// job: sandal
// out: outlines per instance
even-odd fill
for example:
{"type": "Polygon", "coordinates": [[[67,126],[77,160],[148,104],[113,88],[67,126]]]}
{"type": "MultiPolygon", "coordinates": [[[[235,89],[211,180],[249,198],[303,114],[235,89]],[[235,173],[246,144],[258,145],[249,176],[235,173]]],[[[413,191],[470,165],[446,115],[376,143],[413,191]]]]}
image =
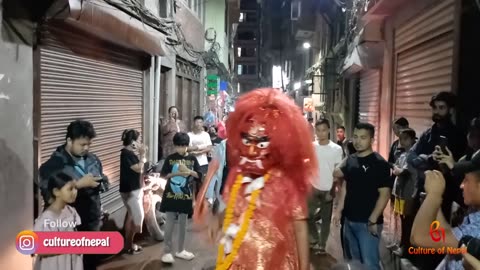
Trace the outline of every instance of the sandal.
{"type": "Polygon", "coordinates": [[[135,245],[134,244],[134,248],[131,248],[127,250],[127,253],[131,255],[135,255],[139,254],[143,252],[143,248],[141,246],[135,245]]]}

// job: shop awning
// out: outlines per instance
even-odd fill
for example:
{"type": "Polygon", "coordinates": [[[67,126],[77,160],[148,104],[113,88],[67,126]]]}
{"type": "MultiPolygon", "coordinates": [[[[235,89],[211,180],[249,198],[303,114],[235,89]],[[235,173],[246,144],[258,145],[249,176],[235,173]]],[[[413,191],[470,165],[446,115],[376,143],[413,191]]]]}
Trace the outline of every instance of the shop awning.
{"type": "MultiPolygon", "coordinates": [[[[125,7],[125,10],[121,10],[113,5],[102,0],[58,0],[52,6],[47,14],[47,18],[54,19],[62,19],[67,23],[82,29],[98,37],[131,49],[143,51],[148,54],[162,56],[166,54],[165,33],[146,24],[126,12],[129,7],[125,7]]],[[[117,2],[120,6],[122,1],[110,1],[117,2]]]]}
{"type": "Polygon", "coordinates": [[[361,30],[349,47],[348,53],[343,64],[342,73],[348,76],[349,75],[354,74],[363,70],[379,68],[383,63],[384,43],[379,33],[380,31],[379,25],[371,24],[361,30]]]}
{"type": "Polygon", "coordinates": [[[363,68],[358,50],[359,49],[355,46],[351,52],[345,59],[342,71],[342,73],[344,73],[347,75],[356,74],[354,73],[360,72],[363,68]]]}

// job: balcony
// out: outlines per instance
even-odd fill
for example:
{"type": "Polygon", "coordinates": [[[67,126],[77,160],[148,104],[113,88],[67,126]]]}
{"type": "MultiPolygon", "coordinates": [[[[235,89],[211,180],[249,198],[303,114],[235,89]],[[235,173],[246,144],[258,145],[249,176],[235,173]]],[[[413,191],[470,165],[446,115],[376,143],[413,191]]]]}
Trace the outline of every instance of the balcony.
{"type": "Polygon", "coordinates": [[[249,64],[256,63],[258,60],[257,56],[244,57],[240,57],[236,56],[235,59],[235,63],[242,64],[249,64]]]}
{"type": "Polygon", "coordinates": [[[258,34],[259,25],[256,23],[239,23],[237,27],[237,31],[239,32],[243,32],[250,31],[255,32],[255,34],[258,34]]]}
{"type": "Polygon", "coordinates": [[[257,40],[243,40],[235,39],[234,44],[237,46],[247,47],[248,46],[257,46],[258,42],[257,40]]]}
{"type": "Polygon", "coordinates": [[[242,47],[239,46],[235,48],[235,62],[240,64],[245,63],[254,63],[258,60],[257,47],[258,46],[242,47]]]}
{"type": "Polygon", "coordinates": [[[243,75],[237,75],[238,81],[241,82],[251,82],[253,80],[257,80],[258,78],[258,74],[245,74],[243,75]]]}
{"type": "Polygon", "coordinates": [[[238,21],[240,25],[251,27],[253,26],[258,27],[258,22],[259,22],[258,18],[257,11],[253,11],[255,12],[240,12],[239,19],[238,21]]]}
{"type": "Polygon", "coordinates": [[[380,67],[383,63],[384,41],[383,42],[382,26],[381,21],[374,20],[362,28],[349,46],[348,54],[346,58],[342,70],[347,74],[353,74],[365,69],[375,69],[380,67]]]}
{"type": "Polygon", "coordinates": [[[240,0],[240,11],[256,11],[258,6],[257,1],[255,0],[240,0]]]}
{"type": "MultiPolygon", "coordinates": [[[[292,26],[295,34],[295,40],[301,40],[312,39],[315,33],[316,17],[316,9],[313,1],[306,0],[308,1],[301,1],[296,8],[300,9],[298,17],[292,18],[293,22],[292,26]]],[[[299,2],[295,2],[291,4],[293,5],[299,2]]]]}

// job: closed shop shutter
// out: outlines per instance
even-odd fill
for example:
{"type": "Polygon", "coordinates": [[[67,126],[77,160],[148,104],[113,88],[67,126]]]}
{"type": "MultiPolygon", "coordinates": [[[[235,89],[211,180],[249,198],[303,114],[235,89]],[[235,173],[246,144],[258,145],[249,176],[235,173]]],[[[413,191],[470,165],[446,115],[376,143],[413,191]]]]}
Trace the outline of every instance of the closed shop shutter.
{"type": "Polygon", "coordinates": [[[182,106],[183,98],[183,78],[180,76],[176,76],[176,99],[175,103],[178,110],[179,116],[179,118],[185,122],[185,116],[182,111],[183,104],[182,106]]]}
{"type": "Polygon", "coordinates": [[[454,0],[446,0],[429,9],[399,28],[395,35],[395,45],[397,61],[396,66],[395,118],[404,117],[408,119],[412,128],[419,134],[423,132],[432,125],[431,114],[429,103],[432,96],[439,92],[452,90],[452,78],[454,43],[454,27],[455,5],[454,0]]]}
{"type": "Polygon", "coordinates": [[[191,108],[192,93],[191,89],[192,85],[192,81],[193,80],[184,78],[183,83],[184,83],[183,92],[184,90],[183,97],[183,103],[182,109],[184,113],[184,118],[183,118],[189,130],[192,130],[193,125],[192,106],[191,108]]]}
{"type": "Polygon", "coordinates": [[[375,136],[374,143],[373,147],[374,151],[378,151],[378,135],[379,117],[380,95],[380,70],[369,70],[361,73],[360,82],[359,105],[359,122],[369,123],[375,126],[375,136]]]}
{"type": "Polygon", "coordinates": [[[176,64],[177,84],[177,96],[176,103],[178,108],[180,112],[181,118],[187,127],[188,130],[191,130],[193,126],[193,121],[194,117],[198,115],[197,106],[193,104],[199,102],[199,85],[200,76],[202,68],[193,63],[178,57],[177,58],[176,64]]]}
{"type": "Polygon", "coordinates": [[[118,192],[120,151],[122,147],[121,136],[124,129],[131,128],[143,132],[143,69],[148,58],[109,43],[97,39],[72,27],[61,24],[44,27],[41,33],[41,44],[39,49],[40,65],[39,69],[40,89],[40,109],[41,113],[40,130],[40,145],[39,154],[41,163],[45,162],[56,148],[65,142],[66,128],[71,121],[79,119],[89,120],[94,125],[97,135],[92,144],[91,152],[96,154],[102,162],[104,173],[109,177],[111,191],[101,195],[105,210],[112,212],[118,210],[122,205],[118,192]]]}
{"type": "Polygon", "coordinates": [[[167,100],[169,99],[168,95],[167,86],[167,74],[168,76],[167,70],[162,67],[162,69],[160,79],[160,98],[161,96],[160,103],[160,109],[159,114],[160,112],[160,117],[163,117],[164,119],[168,119],[168,105],[167,100]]]}

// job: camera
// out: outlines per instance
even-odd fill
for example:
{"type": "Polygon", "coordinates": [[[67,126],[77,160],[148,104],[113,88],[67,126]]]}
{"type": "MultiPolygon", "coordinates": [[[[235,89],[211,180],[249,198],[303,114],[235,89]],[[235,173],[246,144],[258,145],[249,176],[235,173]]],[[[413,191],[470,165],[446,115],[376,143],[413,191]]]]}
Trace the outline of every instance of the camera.
{"type": "Polygon", "coordinates": [[[464,236],[459,242],[459,246],[460,248],[463,244],[464,245],[467,247],[467,252],[475,258],[480,260],[480,239],[472,237],[473,236],[464,236]]]}
{"type": "Polygon", "coordinates": [[[108,191],[108,178],[105,176],[99,176],[102,177],[98,180],[96,181],[100,184],[97,187],[97,188],[100,193],[104,193],[108,191]]]}

